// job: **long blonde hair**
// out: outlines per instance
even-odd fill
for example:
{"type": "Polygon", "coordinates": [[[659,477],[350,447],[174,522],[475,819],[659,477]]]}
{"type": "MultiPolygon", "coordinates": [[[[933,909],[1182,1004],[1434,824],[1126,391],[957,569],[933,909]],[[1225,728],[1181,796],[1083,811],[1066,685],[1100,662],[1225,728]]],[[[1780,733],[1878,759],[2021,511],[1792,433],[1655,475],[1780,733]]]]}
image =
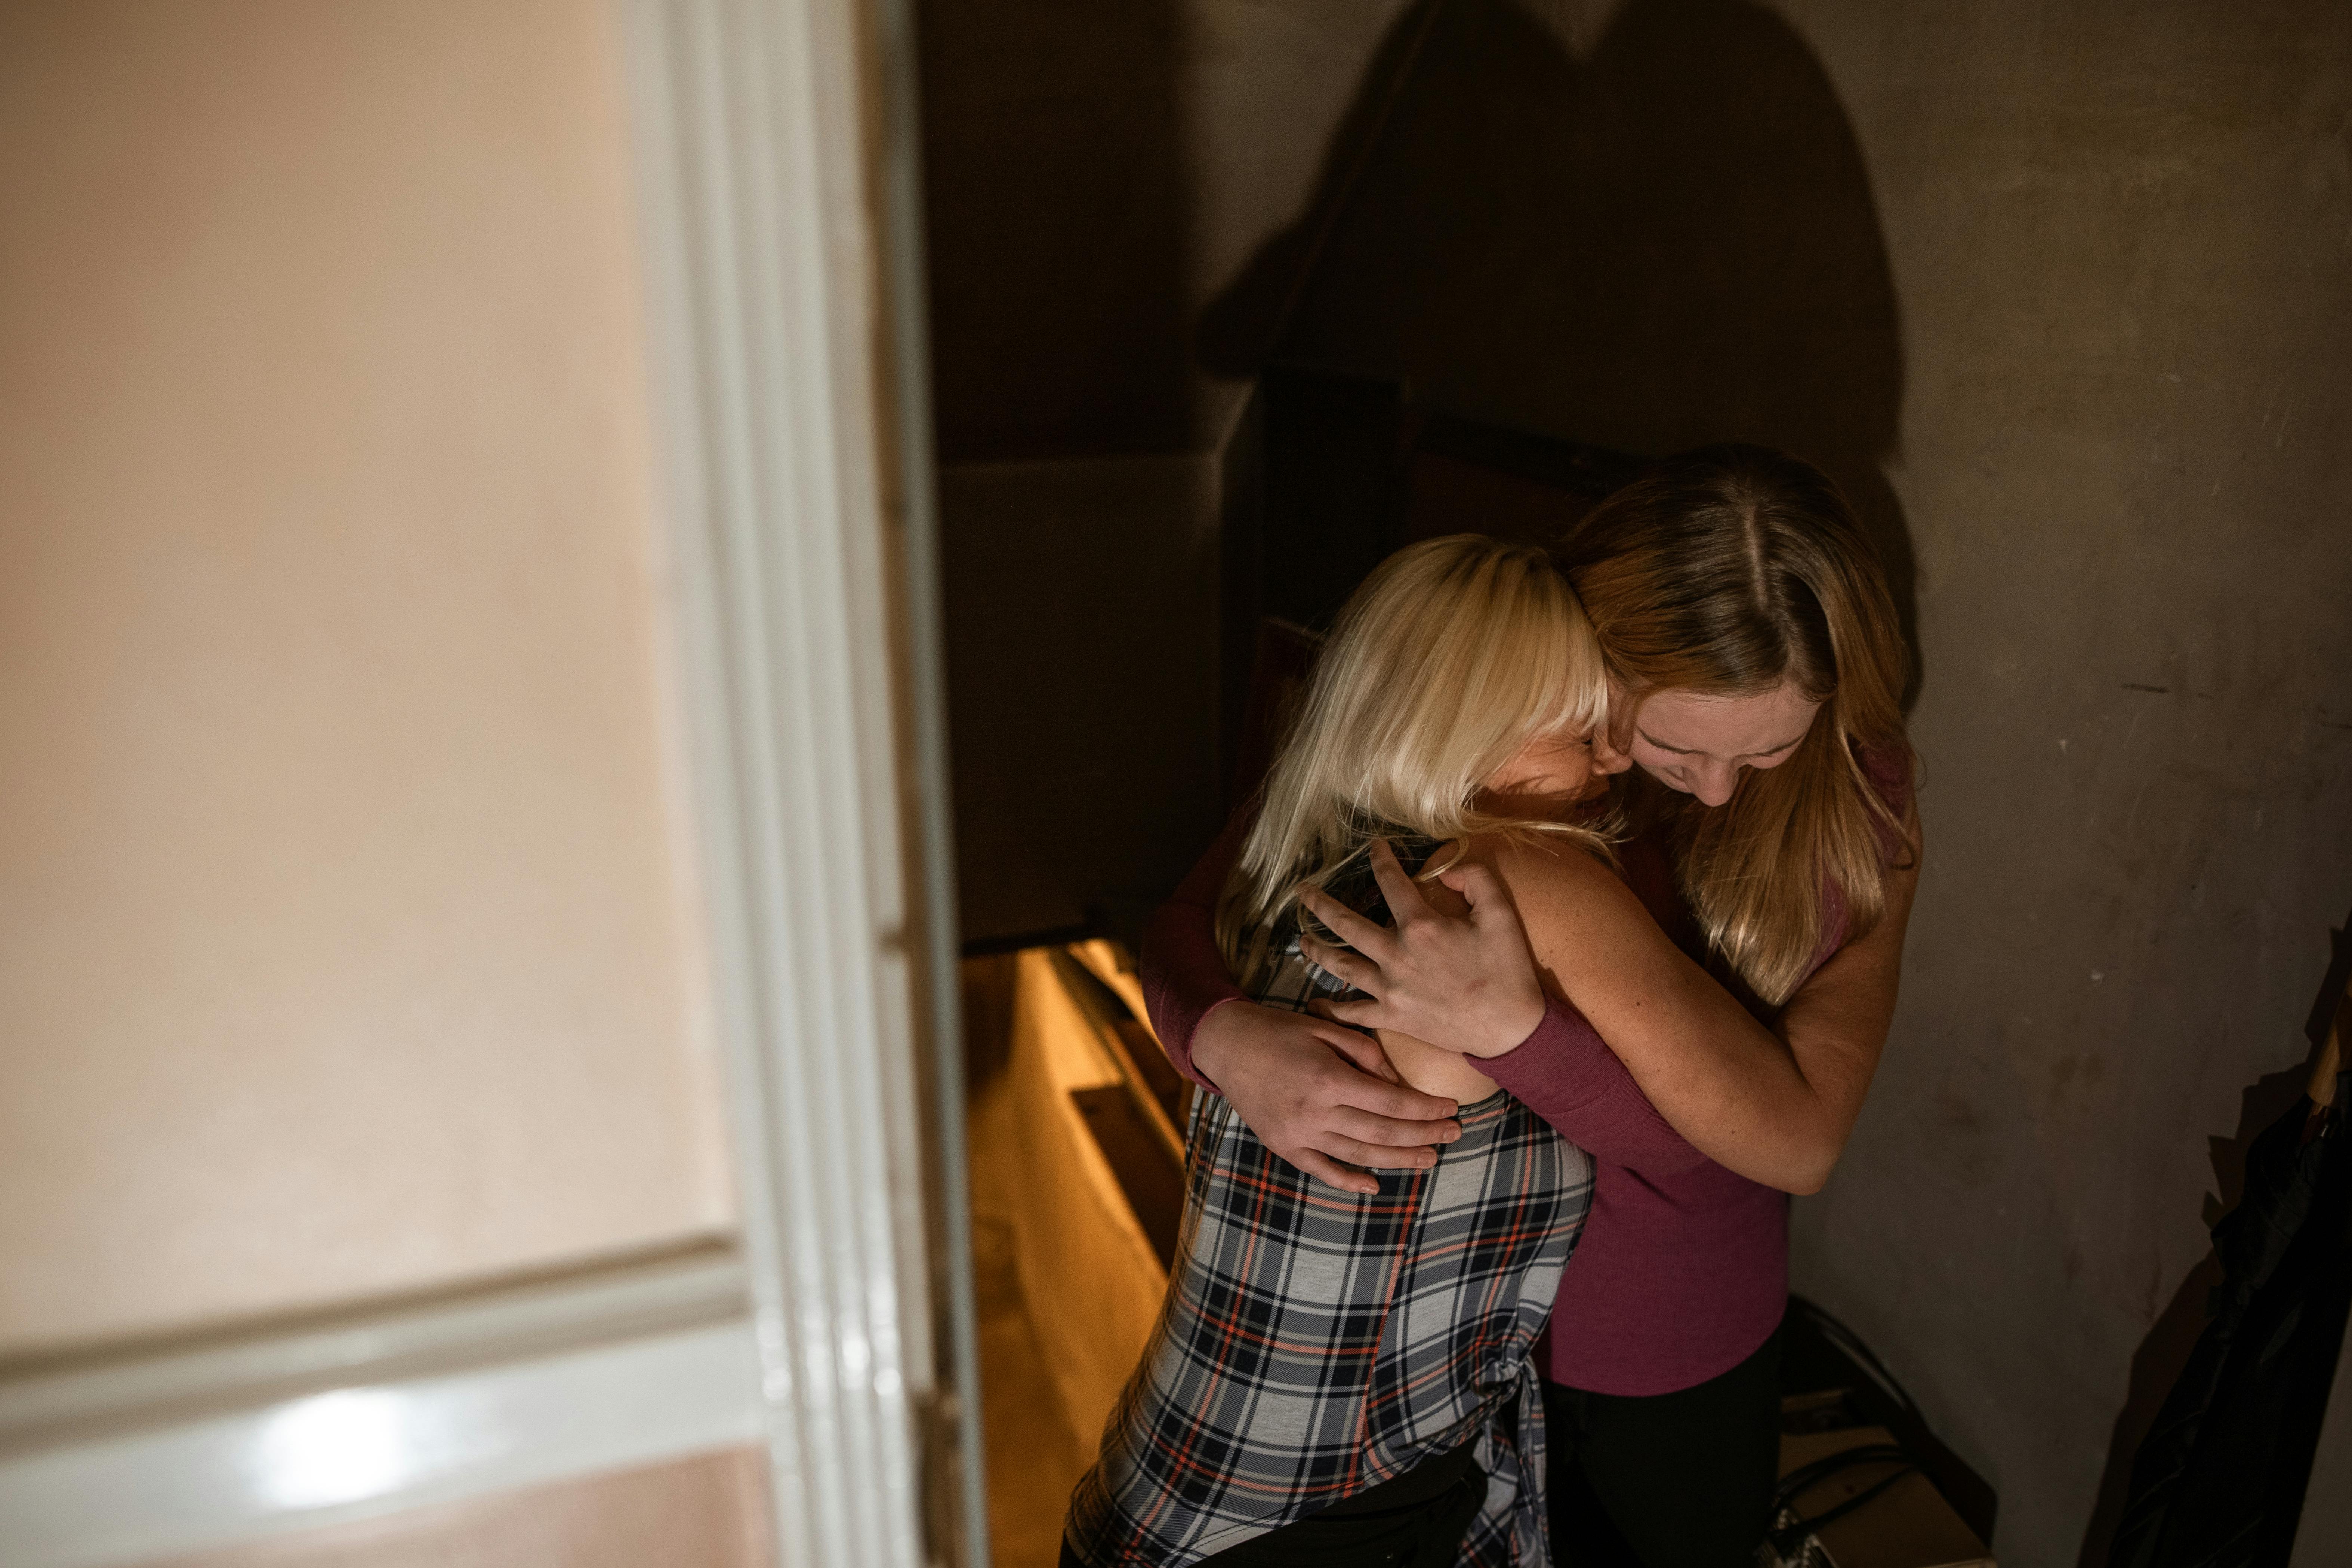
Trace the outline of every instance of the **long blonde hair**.
{"type": "Polygon", "coordinates": [[[1565,731],[1586,733],[1604,719],[1609,692],[1599,643],[1568,582],[1544,551],[1465,533],[1422,542],[1389,556],[1350,596],[1316,664],[1298,713],[1263,787],[1260,810],[1221,900],[1215,929],[1230,969],[1246,979],[1251,935],[1269,929],[1307,887],[1321,887],[1383,836],[1410,835],[1443,841],[1494,831],[1553,832],[1600,843],[1602,836],[1589,826],[1496,816],[1476,805],[1484,783],[1530,741],[1565,731]]]}
{"type": "Polygon", "coordinates": [[[1673,688],[1728,696],[1761,693],[1788,683],[1823,706],[1797,751],[1775,768],[1745,771],[1727,805],[1710,810],[1655,789],[1648,805],[1673,816],[1678,878],[1708,940],[1759,999],[1778,1006],[1802,983],[1824,938],[1823,881],[1843,892],[1851,935],[1865,933],[1885,911],[1885,843],[1906,843],[1902,826],[1865,773],[1865,760],[1909,777],[1911,761],[1898,702],[1908,662],[1881,564],[1837,486],[1811,465],[1765,447],[1726,446],[1683,455],[1612,495],[1569,531],[1561,562],[1591,616],[1627,710],[1649,692],[1673,688]]]}

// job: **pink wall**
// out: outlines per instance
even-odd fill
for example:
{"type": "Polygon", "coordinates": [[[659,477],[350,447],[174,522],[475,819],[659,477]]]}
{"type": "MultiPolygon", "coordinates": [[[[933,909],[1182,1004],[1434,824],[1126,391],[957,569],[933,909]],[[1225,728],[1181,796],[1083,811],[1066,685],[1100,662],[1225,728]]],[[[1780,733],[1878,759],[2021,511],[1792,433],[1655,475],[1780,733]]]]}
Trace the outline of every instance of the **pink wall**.
{"type": "Polygon", "coordinates": [[[0,947],[0,1352],[145,1333],[464,1279],[722,1230],[732,1222],[669,756],[635,238],[612,8],[596,1],[240,4],[45,4],[0,6],[0,903],[11,911],[0,947]]]}

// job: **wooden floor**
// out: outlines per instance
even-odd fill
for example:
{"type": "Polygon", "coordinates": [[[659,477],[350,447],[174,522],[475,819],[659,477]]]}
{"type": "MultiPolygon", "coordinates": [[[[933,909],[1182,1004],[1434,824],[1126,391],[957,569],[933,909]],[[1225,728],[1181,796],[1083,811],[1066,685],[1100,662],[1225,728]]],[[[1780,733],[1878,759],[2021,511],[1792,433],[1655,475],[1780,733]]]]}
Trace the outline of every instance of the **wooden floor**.
{"type": "Polygon", "coordinates": [[[1056,1562],[1062,1520],[1071,1489],[1091,1458],[1096,1436],[1072,1433],[1046,1375],[1043,1351],[1029,1318],[1014,1264],[1007,1159],[1013,1128],[1006,1079],[999,1074],[992,1083],[975,1086],[970,1111],[973,1232],[992,1557],[996,1568],[1052,1568],[1056,1562]]]}

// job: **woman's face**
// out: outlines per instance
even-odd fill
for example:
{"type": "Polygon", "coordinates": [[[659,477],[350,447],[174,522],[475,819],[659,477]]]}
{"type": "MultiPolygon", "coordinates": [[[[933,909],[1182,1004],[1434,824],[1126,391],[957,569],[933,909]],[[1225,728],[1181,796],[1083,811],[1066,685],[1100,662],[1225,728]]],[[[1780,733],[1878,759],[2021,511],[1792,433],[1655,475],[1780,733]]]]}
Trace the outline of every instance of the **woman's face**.
{"type": "Polygon", "coordinates": [[[1530,814],[1552,815],[1597,793],[1603,787],[1590,738],[1578,732],[1559,732],[1532,740],[1486,780],[1486,791],[1530,814]]]}
{"type": "Polygon", "coordinates": [[[1728,802],[1742,769],[1769,769],[1790,758],[1805,737],[1822,704],[1786,684],[1765,693],[1727,696],[1670,689],[1654,691],[1633,705],[1630,718],[1614,721],[1607,732],[1595,734],[1591,765],[1602,773],[1616,773],[1636,764],[1668,787],[1692,795],[1710,807],[1728,802]]]}

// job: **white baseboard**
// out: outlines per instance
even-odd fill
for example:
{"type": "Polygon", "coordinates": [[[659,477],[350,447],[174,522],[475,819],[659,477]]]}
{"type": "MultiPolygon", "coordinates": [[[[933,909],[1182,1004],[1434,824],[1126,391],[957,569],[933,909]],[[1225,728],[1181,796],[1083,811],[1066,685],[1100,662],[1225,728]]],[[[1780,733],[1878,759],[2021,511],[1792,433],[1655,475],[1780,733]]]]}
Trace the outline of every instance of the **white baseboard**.
{"type": "Polygon", "coordinates": [[[740,1260],[726,1247],[708,1247],[578,1272],[89,1360],[0,1369],[0,1563],[10,1568],[109,1568],[344,1521],[763,1440],[764,1418],[740,1260]]]}

